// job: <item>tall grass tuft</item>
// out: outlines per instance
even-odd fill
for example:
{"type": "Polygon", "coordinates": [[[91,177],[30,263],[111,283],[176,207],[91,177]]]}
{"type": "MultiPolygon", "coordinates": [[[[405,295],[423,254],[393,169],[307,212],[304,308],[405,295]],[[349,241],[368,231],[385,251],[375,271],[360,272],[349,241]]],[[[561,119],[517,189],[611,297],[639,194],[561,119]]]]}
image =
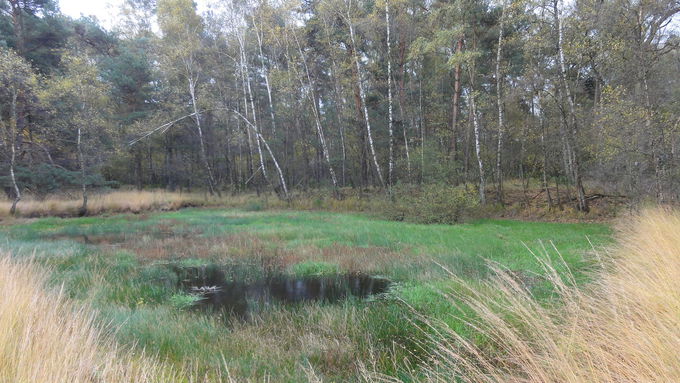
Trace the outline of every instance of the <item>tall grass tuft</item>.
{"type": "MultiPolygon", "coordinates": [[[[95,194],[89,198],[87,215],[95,215],[105,213],[137,213],[146,211],[165,210],[175,210],[186,207],[215,205],[222,202],[215,198],[209,198],[199,193],[181,193],[161,191],[115,191],[107,193],[95,194]]],[[[44,199],[27,198],[18,203],[17,215],[24,217],[60,216],[67,217],[79,215],[82,201],[78,196],[51,196],[44,199]]],[[[11,202],[3,199],[0,203],[0,216],[8,214],[11,202]]]]}
{"type": "Polygon", "coordinates": [[[63,295],[44,292],[47,274],[29,262],[17,263],[6,255],[0,255],[0,341],[0,382],[27,383],[77,383],[106,382],[115,383],[130,382],[147,383],[204,381],[154,359],[121,350],[95,327],[93,314],[87,310],[67,303],[63,295]]]}
{"type": "MultiPolygon", "coordinates": [[[[619,228],[619,244],[602,261],[602,269],[595,272],[594,281],[583,288],[577,288],[572,275],[556,272],[559,265],[543,254],[538,256],[542,261],[555,298],[547,303],[539,303],[515,275],[496,266],[493,278],[483,287],[469,288],[449,298],[458,304],[463,303],[472,309],[473,315],[466,318],[468,326],[477,333],[475,342],[463,337],[441,324],[430,322],[426,325],[434,350],[424,363],[426,369],[409,372],[416,380],[442,382],[454,381],[471,382],[680,382],[680,280],[680,213],[658,208],[645,211],[634,219],[629,220],[619,228]]],[[[389,377],[366,373],[368,380],[391,381],[389,377]]]]}

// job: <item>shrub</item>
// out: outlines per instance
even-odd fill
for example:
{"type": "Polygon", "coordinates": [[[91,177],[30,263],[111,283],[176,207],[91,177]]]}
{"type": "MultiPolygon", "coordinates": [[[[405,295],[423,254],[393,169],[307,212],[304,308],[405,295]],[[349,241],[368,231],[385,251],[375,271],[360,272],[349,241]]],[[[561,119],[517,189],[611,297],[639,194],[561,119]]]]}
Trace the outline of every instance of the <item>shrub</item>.
{"type": "MultiPolygon", "coordinates": [[[[16,171],[17,183],[22,190],[30,191],[37,197],[41,199],[52,193],[62,190],[69,190],[80,187],[81,183],[81,173],[77,170],[69,170],[62,167],[54,166],[47,164],[40,164],[33,167],[25,167],[17,166],[16,171]]],[[[98,188],[119,187],[117,182],[109,181],[105,180],[100,174],[95,173],[86,175],[85,183],[91,188],[98,188]]],[[[4,174],[8,173],[3,170],[3,174],[0,178],[0,184],[4,187],[12,186],[10,177],[4,174]]]]}
{"type": "Polygon", "coordinates": [[[431,184],[420,187],[408,186],[398,186],[393,189],[393,202],[386,204],[386,214],[390,219],[411,221],[422,223],[429,223],[450,224],[459,222],[470,209],[477,206],[477,196],[476,191],[465,186],[453,187],[441,184],[431,184]]]}

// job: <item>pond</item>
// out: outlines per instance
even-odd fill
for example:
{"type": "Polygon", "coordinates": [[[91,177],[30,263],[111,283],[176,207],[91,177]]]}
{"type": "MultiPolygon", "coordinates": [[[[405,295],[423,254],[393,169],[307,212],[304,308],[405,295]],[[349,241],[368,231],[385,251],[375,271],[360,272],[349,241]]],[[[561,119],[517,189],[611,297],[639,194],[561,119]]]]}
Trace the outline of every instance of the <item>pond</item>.
{"type": "Polygon", "coordinates": [[[252,313],[264,307],[274,304],[293,304],[311,301],[334,303],[350,297],[364,298],[387,292],[391,282],[387,279],[364,274],[350,273],[333,275],[311,276],[300,277],[283,274],[270,276],[250,281],[234,281],[230,279],[222,268],[216,266],[182,268],[182,276],[179,282],[182,289],[201,298],[195,303],[198,308],[210,311],[226,312],[231,315],[246,318],[252,313]]]}

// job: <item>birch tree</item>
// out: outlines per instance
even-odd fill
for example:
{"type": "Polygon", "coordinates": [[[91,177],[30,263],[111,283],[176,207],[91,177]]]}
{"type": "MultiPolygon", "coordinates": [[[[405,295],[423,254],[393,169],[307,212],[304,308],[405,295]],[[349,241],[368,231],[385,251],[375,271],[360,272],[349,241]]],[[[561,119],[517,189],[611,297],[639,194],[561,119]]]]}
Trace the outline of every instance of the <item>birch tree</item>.
{"type": "Polygon", "coordinates": [[[501,66],[503,39],[503,30],[505,21],[506,9],[506,0],[502,0],[501,7],[501,12],[499,26],[496,60],[495,74],[496,80],[496,92],[498,116],[498,132],[496,154],[496,171],[497,193],[497,202],[503,204],[503,185],[502,162],[501,156],[502,156],[503,141],[505,129],[504,123],[504,110],[502,88],[503,80],[501,70],[501,66]]]}
{"type": "MultiPolygon", "coordinates": [[[[320,114],[317,101],[317,97],[315,89],[315,85],[311,78],[306,58],[298,39],[297,35],[293,34],[304,69],[307,82],[306,86],[309,90],[309,96],[312,107],[315,123],[322,151],[325,160],[330,174],[334,189],[334,195],[339,196],[339,189],[336,174],[332,165],[329,152],[320,118],[320,114]]],[[[301,86],[305,86],[305,85],[301,78],[301,86]]]]}
{"type": "Polygon", "coordinates": [[[20,94],[27,96],[33,92],[37,84],[37,79],[29,64],[11,50],[0,48],[0,126],[3,136],[2,144],[5,150],[9,152],[9,174],[12,192],[13,198],[9,214],[14,215],[18,204],[22,198],[22,191],[18,184],[16,175],[17,151],[21,149],[18,137],[24,133],[18,128],[18,101],[20,94]]]}
{"type": "Polygon", "coordinates": [[[109,86],[100,79],[97,68],[86,55],[80,54],[63,57],[65,65],[64,75],[50,79],[41,95],[43,100],[49,104],[49,111],[53,115],[58,129],[69,132],[71,136],[70,140],[75,146],[75,154],[80,176],[80,185],[82,201],[79,213],[84,216],[88,211],[88,206],[90,177],[96,164],[104,160],[103,155],[105,151],[104,141],[109,141],[109,137],[113,136],[109,118],[110,109],[109,86]]]}
{"type": "Polygon", "coordinates": [[[575,104],[567,77],[564,49],[564,31],[562,14],[563,6],[561,0],[553,0],[553,14],[555,26],[557,34],[557,54],[558,58],[560,79],[562,90],[561,95],[567,100],[569,117],[566,123],[566,142],[569,159],[572,163],[572,175],[576,189],[578,206],[578,210],[587,212],[589,210],[582,179],[580,153],[576,139],[578,130],[575,104]]]}
{"type": "Polygon", "coordinates": [[[390,25],[390,15],[389,0],[385,0],[385,15],[386,35],[387,57],[387,76],[388,98],[388,121],[389,143],[388,185],[392,186],[394,182],[393,167],[394,169],[394,148],[393,125],[393,118],[392,87],[391,83],[392,79],[391,54],[390,25]]]}
{"type": "Polygon", "coordinates": [[[201,45],[200,37],[203,30],[203,23],[201,19],[196,13],[193,2],[189,0],[159,0],[158,5],[158,18],[160,27],[163,33],[163,40],[162,55],[165,59],[164,64],[170,68],[181,80],[185,81],[189,96],[199,143],[199,152],[206,174],[206,181],[210,194],[221,194],[217,186],[211,165],[207,154],[205,133],[202,125],[197,89],[202,73],[202,69],[200,65],[199,56],[201,45]]]}
{"type": "Polygon", "coordinates": [[[363,116],[365,120],[365,124],[368,140],[368,142],[371,153],[377,176],[382,187],[385,187],[385,183],[382,174],[381,168],[378,161],[372,134],[369,115],[366,103],[366,97],[364,87],[362,80],[362,74],[358,50],[356,42],[351,12],[352,8],[352,0],[347,0],[345,19],[349,29],[351,42],[354,48],[353,53],[353,60],[356,66],[357,78],[357,84],[362,105],[363,105],[363,116]]]}

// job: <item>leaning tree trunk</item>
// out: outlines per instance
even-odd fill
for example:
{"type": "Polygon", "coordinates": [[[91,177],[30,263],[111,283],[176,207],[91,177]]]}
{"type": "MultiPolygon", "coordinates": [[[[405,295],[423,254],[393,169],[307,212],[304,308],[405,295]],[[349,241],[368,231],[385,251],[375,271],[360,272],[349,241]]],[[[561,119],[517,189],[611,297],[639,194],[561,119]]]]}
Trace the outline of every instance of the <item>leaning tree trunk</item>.
{"type": "Polygon", "coordinates": [[[357,71],[357,80],[361,101],[363,105],[363,110],[369,146],[378,178],[382,187],[385,188],[385,183],[382,174],[380,166],[378,162],[372,135],[370,121],[366,104],[366,98],[361,77],[361,72],[357,50],[358,50],[354,34],[354,29],[351,20],[348,6],[347,15],[347,21],[349,28],[351,41],[354,48],[354,60],[357,71]]]}
{"type": "Polygon", "coordinates": [[[11,147],[10,168],[10,176],[14,192],[14,197],[10,212],[11,215],[15,215],[17,205],[22,198],[21,191],[17,183],[15,174],[17,131],[17,114],[16,110],[17,104],[17,92],[13,90],[12,95],[10,129],[10,138],[9,143],[11,147]]]}
{"type": "Polygon", "coordinates": [[[327,146],[323,128],[321,124],[320,116],[315,89],[315,85],[312,81],[306,59],[298,40],[297,36],[293,33],[296,43],[304,68],[307,80],[307,84],[310,90],[310,95],[317,133],[321,145],[322,153],[328,168],[334,188],[334,195],[339,198],[340,196],[339,188],[336,174],[331,162],[329,151],[327,146]]]}
{"type": "Polygon", "coordinates": [[[289,200],[289,195],[288,190],[283,173],[279,165],[279,163],[270,147],[264,138],[260,133],[255,125],[249,121],[247,117],[238,112],[239,111],[234,110],[235,114],[245,121],[247,127],[251,129],[256,135],[258,140],[262,140],[262,141],[272,160],[278,173],[282,188],[285,200],[289,200]]]}
{"type": "Polygon", "coordinates": [[[237,35],[239,43],[241,64],[243,76],[243,80],[245,83],[247,91],[247,97],[250,102],[250,107],[253,119],[252,123],[257,132],[255,140],[260,161],[260,167],[261,167],[264,180],[268,183],[268,178],[261,146],[261,135],[259,131],[257,119],[257,112],[255,107],[253,94],[250,82],[249,74],[249,70],[243,39],[241,35],[237,35]]]}
{"type": "Polygon", "coordinates": [[[210,194],[212,195],[216,193],[220,196],[220,192],[217,189],[211,166],[208,160],[205,145],[203,132],[199,113],[196,101],[195,88],[195,81],[190,70],[189,73],[189,89],[194,115],[199,141],[201,159],[207,172],[207,178],[210,194]]]}

